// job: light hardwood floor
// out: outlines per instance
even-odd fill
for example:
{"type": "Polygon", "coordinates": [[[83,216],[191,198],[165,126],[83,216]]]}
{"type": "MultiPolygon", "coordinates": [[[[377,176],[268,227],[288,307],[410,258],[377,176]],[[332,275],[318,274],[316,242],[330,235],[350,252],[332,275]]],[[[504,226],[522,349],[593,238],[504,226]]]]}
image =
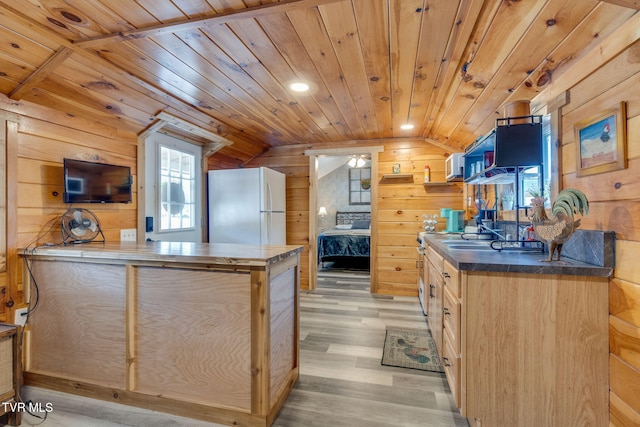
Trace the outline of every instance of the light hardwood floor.
{"type": "MultiPolygon", "coordinates": [[[[301,347],[300,378],[274,423],[278,427],[321,426],[365,426],[369,427],[408,426],[469,426],[455,407],[443,374],[380,365],[386,327],[402,327],[427,330],[428,326],[421,312],[417,298],[370,295],[368,276],[362,273],[338,272],[326,271],[319,274],[319,289],[314,292],[301,292],[301,347]]],[[[24,387],[23,398],[39,402],[52,402],[54,410],[40,426],[46,427],[186,426],[194,427],[215,425],[210,423],[39,389],[24,387]]],[[[22,425],[33,426],[43,421],[25,414],[22,425]]]]}

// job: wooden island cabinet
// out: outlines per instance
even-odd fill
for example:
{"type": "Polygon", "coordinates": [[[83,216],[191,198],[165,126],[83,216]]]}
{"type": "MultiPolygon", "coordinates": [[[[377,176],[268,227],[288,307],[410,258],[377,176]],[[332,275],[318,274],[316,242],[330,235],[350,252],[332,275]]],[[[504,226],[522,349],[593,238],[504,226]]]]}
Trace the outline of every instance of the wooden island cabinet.
{"type": "Polygon", "coordinates": [[[21,412],[17,406],[20,401],[21,372],[20,353],[20,340],[21,328],[16,325],[0,323],[0,425],[6,424],[13,426],[17,426],[21,424],[22,417],[21,412]]]}
{"type": "Polygon", "coordinates": [[[436,236],[429,240],[432,283],[445,282],[442,291],[434,292],[430,308],[441,312],[428,311],[428,319],[455,402],[472,427],[518,426],[522,427],[607,426],[609,421],[609,394],[608,277],[613,269],[588,265],[572,260],[565,263],[539,263],[542,254],[454,251],[439,243],[436,236]]]}
{"type": "Polygon", "coordinates": [[[299,259],[300,247],[160,242],[140,243],[90,244],[38,249],[24,260],[32,274],[23,275],[30,281],[25,287],[39,303],[30,316],[25,349],[25,383],[57,390],[229,425],[266,426],[271,424],[298,377],[299,259]]]}

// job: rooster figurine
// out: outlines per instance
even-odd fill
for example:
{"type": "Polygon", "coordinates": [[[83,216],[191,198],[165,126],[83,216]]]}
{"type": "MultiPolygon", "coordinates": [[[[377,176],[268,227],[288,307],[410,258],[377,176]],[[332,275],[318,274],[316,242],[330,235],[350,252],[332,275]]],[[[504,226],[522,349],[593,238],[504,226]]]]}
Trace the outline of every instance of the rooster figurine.
{"type": "Polygon", "coordinates": [[[569,188],[561,191],[552,206],[553,219],[548,218],[544,206],[545,198],[541,197],[533,197],[532,202],[533,214],[531,218],[534,230],[537,237],[541,240],[545,241],[549,246],[549,258],[540,261],[553,261],[553,255],[557,250],[557,259],[559,262],[563,244],[571,237],[580,224],[580,219],[574,220],[574,214],[578,213],[582,216],[587,216],[589,208],[589,204],[585,194],[576,189],[569,188]]]}

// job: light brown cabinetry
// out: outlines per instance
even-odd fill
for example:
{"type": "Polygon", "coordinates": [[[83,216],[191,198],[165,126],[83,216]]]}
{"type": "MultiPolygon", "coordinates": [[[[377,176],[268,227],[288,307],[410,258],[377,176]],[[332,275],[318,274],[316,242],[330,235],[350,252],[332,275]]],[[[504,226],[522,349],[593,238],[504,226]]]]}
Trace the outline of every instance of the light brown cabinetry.
{"type": "Polygon", "coordinates": [[[461,410],[473,426],[608,426],[608,278],[602,277],[544,274],[504,273],[465,271],[462,278],[461,333],[461,410]]]}
{"type": "Polygon", "coordinates": [[[442,311],[444,282],[443,277],[443,257],[439,254],[430,246],[428,252],[429,271],[428,294],[428,321],[432,336],[435,342],[439,354],[442,355],[442,349],[443,309],[442,311]]]}
{"type": "Polygon", "coordinates": [[[26,384],[81,394],[91,393],[91,397],[190,416],[225,425],[270,426],[298,378],[299,260],[300,247],[155,242],[151,244],[109,244],[39,249],[29,260],[32,277],[38,284],[41,305],[29,318],[30,328],[26,337],[25,380],[26,384]]]}
{"type": "Polygon", "coordinates": [[[429,286],[429,273],[428,250],[428,246],[422,246],[417,248],[417,255],[416,266],[418,270],[418,276],[417,281],[419,296],[419,300],[422,308],[425,315],[427,315],[429,294],[428,290],[429,286]]]}
{"type": "Polygon", "coordinates": [[[443,300],[442,304],[443,318],[443,354],[442,356],[446,377],[453,395],[456,405],[460,407],[460,378],[461,356],[461,314],[460,291],[460,273],[449,262],[445,260],[443,273],[444,283],[443,300]]]}
{"type": "Polygon", "coordinates": [[[439,253],[434,245],[426,253],[429,267],[427,289],[429,325],[444,367],[446,378],[457,406],[473,427],[498,427],[506,425],[522,427],[584,425],[604,427],[608,425],[608,278],[599,276],[459,270],[439,253]]]}
{"type": "Polygon", "coordinates": [[[4,424],[5,420],[10,426],[16,426],[21,424],[21,412],[17,410],[12,410],[12,405],[17,404],[18,400],[21,374],[20,351],[18,340],[19,328],[14,325],[4,324],[0,323],[0,400],[3,404],[0,407],[0,424],[4,424]]]}

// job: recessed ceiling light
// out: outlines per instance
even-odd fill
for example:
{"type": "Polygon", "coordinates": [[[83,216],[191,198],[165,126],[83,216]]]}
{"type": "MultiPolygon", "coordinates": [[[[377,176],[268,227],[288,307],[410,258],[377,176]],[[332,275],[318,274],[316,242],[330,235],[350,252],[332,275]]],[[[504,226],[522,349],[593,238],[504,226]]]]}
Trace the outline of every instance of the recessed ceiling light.
{"type": "Polygon", "coordinates": [[[289,85],[289,88],[294,91],[299,92],[304,92],[308,91],[310,87],[309,84],[302,82],[294,82],[289,85]]]}
{"type": "Polygon", "coordinates": [[[414,128],[414,125],[412,124],[404,124],[399,127],[404,130],[409,130],[414,128]]]}

